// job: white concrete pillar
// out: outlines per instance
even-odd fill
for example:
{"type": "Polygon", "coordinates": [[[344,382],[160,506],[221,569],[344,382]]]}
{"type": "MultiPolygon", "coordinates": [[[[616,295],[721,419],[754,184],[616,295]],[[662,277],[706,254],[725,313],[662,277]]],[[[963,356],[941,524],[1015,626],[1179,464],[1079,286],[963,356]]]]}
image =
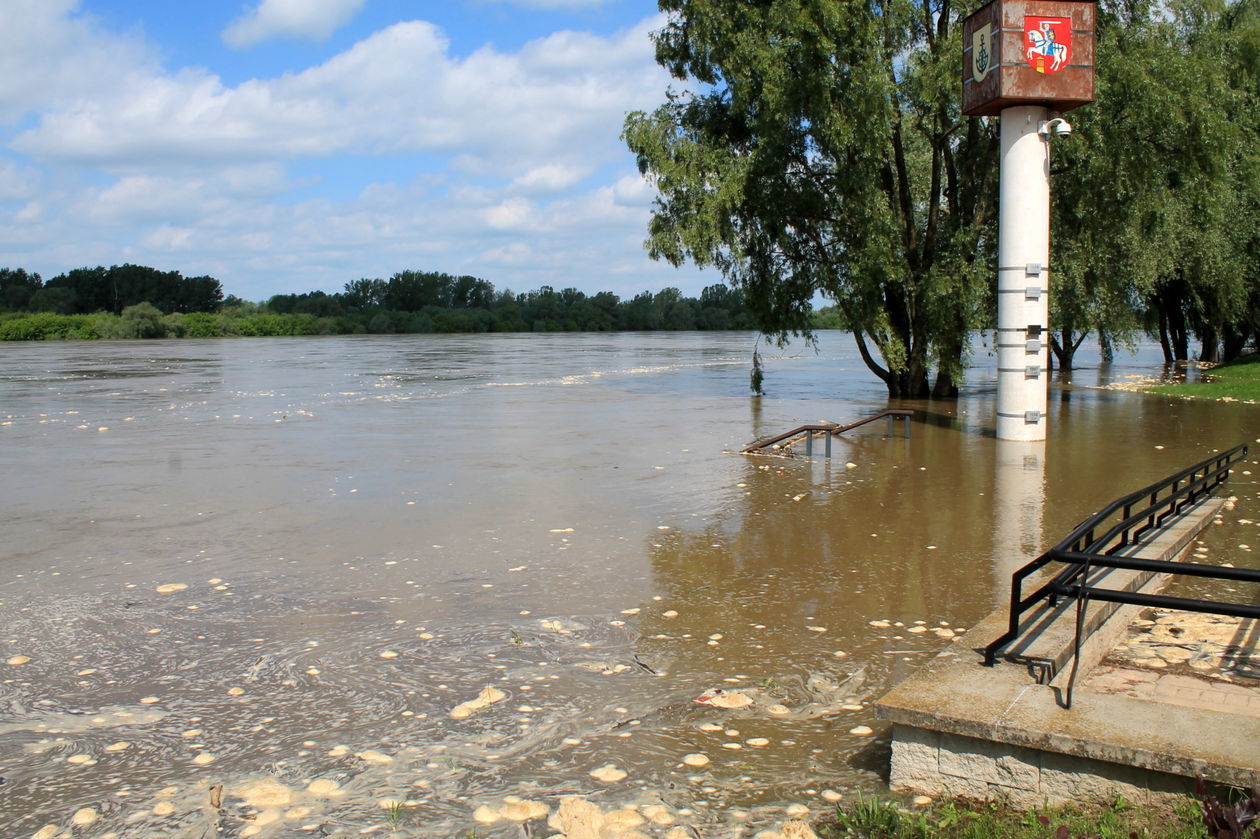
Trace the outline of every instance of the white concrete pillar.
{"type": "Polygon", "coordinates": [[[999,440],[996,445],[994,496],[994,538],[995,602],[1000,605],[1009,603],[1011,575],[1042,553],[1043,523],[1045,500],[1045,441],[1023,441],[999,440]]]}
{"type": "Polygon", "coordinates": [[[996,427],[998,439],[1030,441],[1045,440],[1049,351],[1048,321],[1050,212],[1049,141],[1039,132],[1048,120],[1048,109],[1040,106],[1021,106],[1003,109],[1000,118],[1001,147],[998,264],[998,312],[997,325],[998,386],[996,427]]]}

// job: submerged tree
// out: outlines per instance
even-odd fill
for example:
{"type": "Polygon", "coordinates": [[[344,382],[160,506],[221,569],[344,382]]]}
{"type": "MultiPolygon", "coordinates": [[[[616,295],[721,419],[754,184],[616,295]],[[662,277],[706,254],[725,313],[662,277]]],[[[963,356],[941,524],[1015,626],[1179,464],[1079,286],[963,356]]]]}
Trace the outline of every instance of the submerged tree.
{"type": "Polygon", "coordinates": [[[688,87],[668,92],[667,102],[652,113],[630,113],[623,137],[660,193],[649,227],[648,249],[654,258],[716,266],[744,295],[762,330],[782,341],[790,334],[809,334],[808,315],[816,294],[836,303],[865,361],[894,396],[954,395],[970,330],[980,325],[980,305],[990,297],[997,166],[996,122],[964,118],[959,108],[960,12],[947,0],[660,0],[667,24],[656,36],[657,60],[688,87]]]}

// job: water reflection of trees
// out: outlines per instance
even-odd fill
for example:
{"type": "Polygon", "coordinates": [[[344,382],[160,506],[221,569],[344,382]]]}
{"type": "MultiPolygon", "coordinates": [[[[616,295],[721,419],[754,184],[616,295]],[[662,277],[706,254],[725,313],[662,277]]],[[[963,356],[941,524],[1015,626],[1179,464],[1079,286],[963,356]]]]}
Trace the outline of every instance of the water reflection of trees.
{"type": "Polygon", "coordinates": [[[992,441],[952,427],[916,424],[911,440],[866,433],[836,444],[832,461],[749,457],[742,484],[729,507],[698,530],[666,532],[652,542],[651,562],[658,589],[682,613],[674,620],[645,615],[645,633],[692,634],[700,639],[721,632],[723,648],[736,643],[742,652],[757,657],[788,653],[810,636],[808,625],[828,627],[825,640],[832,648],[866,644],[871,633],[868,621],[884,618],[910,623],[917,619],[969,624],[992,608],[992,492],[994,469],[992,441]],[[767,625],[767,632],[750,632],[750,625],[767,625]],[[846,470],[846,460],[859,465],[846,470]]]}

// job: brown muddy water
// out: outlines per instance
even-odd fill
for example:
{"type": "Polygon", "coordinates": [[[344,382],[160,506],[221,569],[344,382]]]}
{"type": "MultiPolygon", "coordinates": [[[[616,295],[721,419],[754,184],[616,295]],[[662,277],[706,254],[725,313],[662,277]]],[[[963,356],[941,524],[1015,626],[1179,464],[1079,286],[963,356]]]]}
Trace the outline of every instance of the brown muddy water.
{"type": "MultiPolygon", "coordinates": [[[[923,405],[907,440],[874,423],[836,442],[831,461],[740,456],[731,450],[807,421],[852,421],[889,406],[844,335],[823,334],[819,353],[797,346],[767,357],[767,397],[747,395],[751,334],[400,336],[10,345],[0,348],[0,522],[0,835],[112,837],[361,835],[522,836],[519,822],[481,823],[511,795],[554,807],[560,795],[584,794],[604,807],[656,804],[647,814],[731,836],[883,785],[888,735],[870,703],[929,657],[986,642],[965,631],[1004,598],[1008,572],[1106,501],[1258,433],[1256,406],[1172,401],[1095,386],[1161,372],[1149,347],[1106,368],[1093,361],[1054,386],[1047,445],[1000,444],[992,438],[993,358],[980,346],[961,402],[923,405]],[[692,701],[709,688],[736,691],[751,703],[725,709],[692,701]]],[[[1257,516],[1250,465],[1232,483],[1239,505],[1204,540],[1213,558],[1248,563],[1257,516]]]]}

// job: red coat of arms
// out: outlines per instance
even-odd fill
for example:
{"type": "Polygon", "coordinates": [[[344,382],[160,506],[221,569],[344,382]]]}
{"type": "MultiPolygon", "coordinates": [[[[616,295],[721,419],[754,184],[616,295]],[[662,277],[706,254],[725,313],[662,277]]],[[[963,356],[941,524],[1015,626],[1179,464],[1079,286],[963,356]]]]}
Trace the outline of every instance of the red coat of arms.
{"type": "Polygon", "coordinates": [[[1059,17],[1026,16],[1024,25],[1026,60],[1031,67],[1041,73],[1055,73],[1067,67],[1071,54],[1071,19],[1059,17]]]}

